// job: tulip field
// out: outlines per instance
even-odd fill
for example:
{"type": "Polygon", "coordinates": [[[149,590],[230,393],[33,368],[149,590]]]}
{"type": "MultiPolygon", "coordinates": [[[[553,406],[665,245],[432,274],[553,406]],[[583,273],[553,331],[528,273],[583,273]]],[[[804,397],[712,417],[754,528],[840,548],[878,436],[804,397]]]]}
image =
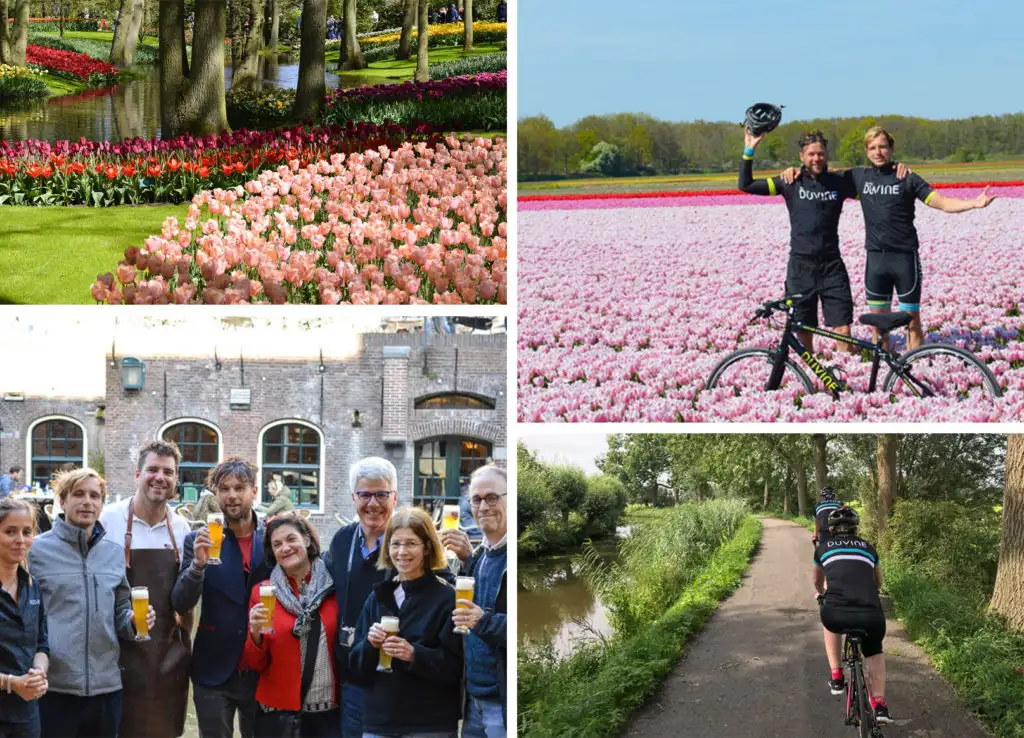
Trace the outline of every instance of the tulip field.
{"type": "MultiPolygon", "coordinates": [[[[1021,421],[1024,412],[1024,187],[994,187],[999,199],[986,209],[951,215],[918,205],[917,218],[923,273],[922,317],[928,342],[946,342],[970,349],[985,361],[1002,386],[1003,398],[893,398],[881,392],[866,394],[870,365],[859,356],[836,355],[832,341],[818,337],[814,348],[826,364],[838,366],[852,391],[835,400],[825,391],[806,396],[795,388],[735,395],[729,390],[704,391],[704,384],[716,363],[737,348],[775,345],[781,332],[781,322],[750,321],[761,303],[782,297],[788,252],[789,220],[782,199],[732,195],[519,202],[518,408],[521,422],[650,422],[957,421],[968,422],[1021,421]]],[[[856,316],[867,312],[864,294],[864,224],[859,204],[848,202],[840,223],[841,250],[852,281],[856,336],[870,341],[870,329],[856,324],[856,316]]],[[[974,198],[979,189],[942,190],[953,197],[974,198]]],[[[893,333],[893,348],[905,351],[905,332],[893,333]]]]}

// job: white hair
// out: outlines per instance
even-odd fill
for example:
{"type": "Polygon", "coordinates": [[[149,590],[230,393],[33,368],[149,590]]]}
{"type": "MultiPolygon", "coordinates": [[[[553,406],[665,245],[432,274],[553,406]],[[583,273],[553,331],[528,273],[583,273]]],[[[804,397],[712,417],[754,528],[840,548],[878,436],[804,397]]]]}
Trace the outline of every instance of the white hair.
{"type": "Polygon", "coordinates": [[[350,492],[356,493],[359,480],[378,481],[387,481],[390,491],[397,491],[398,484],[396,467],[389,461],[380,457],[366,457],[355,463],[350,468],[349,474],[350,492]]]}
{"type": "Polygon", "coordinates": [[[507,486],[507,474],[505,470],[493,464],[487,464],[476,469],[471,475],[469,488],[471,492],[473,487],[477,484],[488,479],[499,482],[503,485],[507,486]]]}

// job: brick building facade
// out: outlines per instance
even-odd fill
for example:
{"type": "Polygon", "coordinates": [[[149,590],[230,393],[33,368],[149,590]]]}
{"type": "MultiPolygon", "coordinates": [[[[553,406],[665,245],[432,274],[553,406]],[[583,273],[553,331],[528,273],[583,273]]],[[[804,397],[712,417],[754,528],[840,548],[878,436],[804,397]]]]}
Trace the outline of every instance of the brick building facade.
{"type": "Polygon", "coordinates": [[[362,457],[376,455],[392,460],[399,472],[399,502],[407,504],[415,497],[457,497],[461,479],[488,457],[505,466],[507,456],[506,347],[505,334],[421,334],[369,333],[360,335],[359,348],[349,358],[261,359],[199,357],[135,357],[145,364],[145,383],[142,389],[122,389],[122,356],[107,355],[106,397],[69,401],[38,398],[0,402],[0,461],[5,469],[15,462],[44,473],[60,449],[79,451],[76,444],[55,442],[43,461],[43,429],[55,430],[58,437],[80,429],[86,459],[101,460],[112,497],[131,495],[138,448],[157,435],[177,441],[185,454],[179,481],[184,501],[196,498],[207,469],[226,456],[240,455],[258,464],[261,474],[260,502],[269,501],[268,486],[275,474],[288,487],[297,506],[310,509],[313,521],[326,536],[354,513],[347,480],[349,466],[362,457]],[[29,444],[33,428],[39,438],[29,444]]]}

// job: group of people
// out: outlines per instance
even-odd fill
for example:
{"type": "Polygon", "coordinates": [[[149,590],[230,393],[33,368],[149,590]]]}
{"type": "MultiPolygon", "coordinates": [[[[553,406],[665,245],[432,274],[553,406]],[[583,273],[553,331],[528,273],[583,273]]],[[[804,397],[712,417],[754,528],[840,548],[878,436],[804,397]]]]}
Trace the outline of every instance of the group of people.
{"type": "Polygon", "coordinates": [[[882,577],[878,554],[874,546],[858,535],[859,517],[854,509],[840,502],[834,489],[827,486],[821,490],[814,518],[814,554],[813,581],[820,609],[826,653],[831,671],[828,683],[832,695],[840,695],[846,693],[847,685],[842,667],[842,633],[858,629],[866,634],[860,646],[866,664],[870,703],[879,724],[888,724],[891,720],[885,697],[886,674],[883,641],[886,631],[886,622],[879,595],[882,577]]]}
{"type": "Polygon", "coordinates": [[[358,520],[341,528],[323,551],[316,528],[292,510],[262,520],[256,514],[257,468],[239,456],[223,460],[207,476],[224,522],[194,530],[167,505],[176,496],[180,454],[173,442],[151,441],[138,452],[135,495],[108,506],[105,480],[89,467],[60,474],[54,485],[63,509],[50,531],[36,537],[35,506],[8,496],[0,501],[0,738],[43,736],[119,736],[123,738],[175,738],[183,733],[190,681],[201,738],[233,736],[236,716],[242,736],[346,736],[458,736],[494,738],[506,735],[506,659],[507,482],[504,470],[489,464],[474,471],[468,489],[471,510],[485,538],[475,550],[463,529],[439,530],[423,508],[397,507],[397,472],[388,460],[371,456],[352,465],[348,481],[358,520]],[[202,601],[193,644],[193,611],[202,601]]]}
{"type": "MultiPolygon", "coordinates": [[[[856,167],[839,174],[828,170],[828,142],[821,130],[808,133],[799,138],[801,168],[789,168],[777,177],[755,180],[752,174],[754,153],[766,134],[755,134],[747,127],[738,183],[742,191],[759,195],[779,195],[785,198],[791,225],[790,253],[785,286],[787,296],[815,294],[797,303],[794,318],[810,327],[817,327],[819,299],[825,324],[838,334],[849,336],[854,313],[849,277],[839,249],[838,225],[844,199],[860,199],[864,214],[867,256],[865,278],[866,303],[872,312],[889,312],[895,292],[900,310],[910,313],[909,348],[916,348],[924,343],[920,313],[923,277],[919,256],[919,239],[914,225],[915,199],[950,214],[987,206],[996,198],[984,190],[976,199],[968,200],[944,196],[903,165],[893,163],[895,140],[882,126],[872,126],[862,139],[870,167],[856,167]]],[[[813,353],[811,332],[799,330],[798,337],[806,349],[813,353]]],[[[847,344],[839,344],[839,350],[851,350],[847,344]]]]}

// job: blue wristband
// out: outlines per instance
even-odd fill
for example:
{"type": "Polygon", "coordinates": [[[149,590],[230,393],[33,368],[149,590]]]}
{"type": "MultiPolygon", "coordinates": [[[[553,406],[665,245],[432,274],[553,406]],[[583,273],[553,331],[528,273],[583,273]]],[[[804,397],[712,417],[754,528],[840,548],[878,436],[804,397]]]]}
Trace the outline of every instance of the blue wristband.
{"type": "Polygon", "coordinates": [[[752,157],[756,154],[754,149],[749,147],[745,147],[744,152],[744,156],[752,157]]]}

